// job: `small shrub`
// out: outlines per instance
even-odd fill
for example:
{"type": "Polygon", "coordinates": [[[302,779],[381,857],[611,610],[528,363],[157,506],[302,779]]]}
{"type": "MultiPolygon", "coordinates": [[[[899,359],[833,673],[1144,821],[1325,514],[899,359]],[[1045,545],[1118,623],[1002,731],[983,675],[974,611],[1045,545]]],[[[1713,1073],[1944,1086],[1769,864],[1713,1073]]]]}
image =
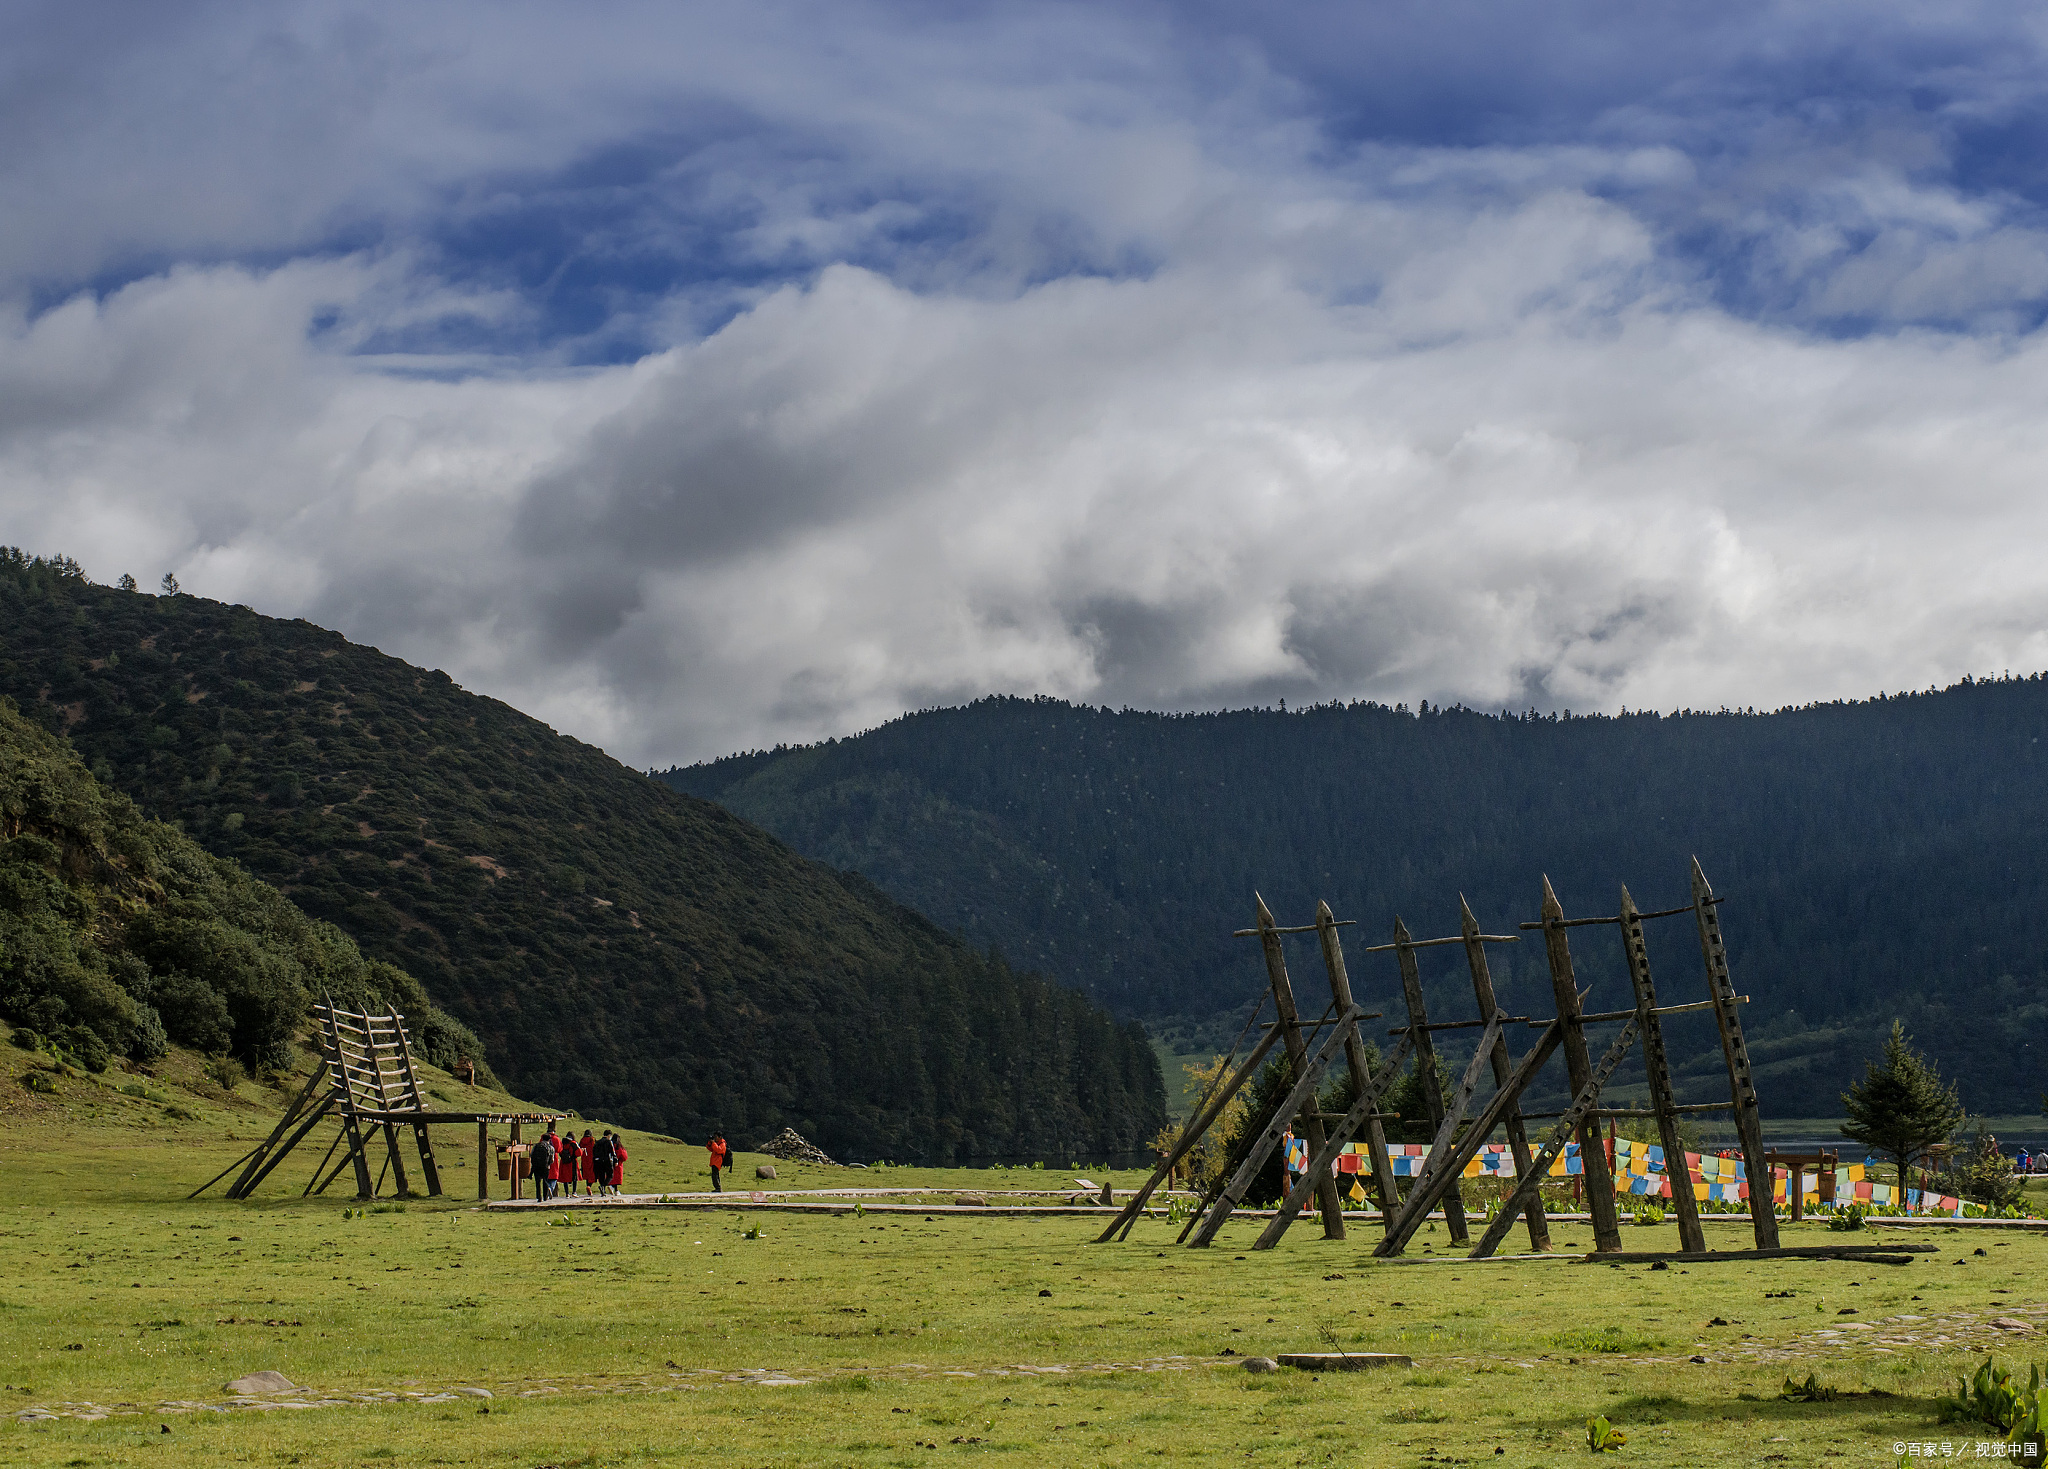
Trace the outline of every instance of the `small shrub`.
{"type": "Polygon", "coordinates": [[[1635,1208],[1633,1215],[1633,1223],[1639,1226],[1659,1225],[1665,1221],[1665,1212],[1662,1207],[1654,1205],[1645,1205],[1635,1208]]]}
{"type": "Polygon", "coordinates": [[[1578,1328],[1555,1334],[1551,1339],[1553,1344],[1564,1349],[1592,1353],[1619,1353],[1649,1350],[1663,1345],[1661,1340],[1622,1330],[1619,1326],[1611,1325],[1603,1328],[1578,1328]]]}
{"type": "Polygon", "coordinates": [[[2011,1373],[1988,1358],[1971,1378],[1962,1382],[1955,1397],[1937,1399],[1937,1419],[1944,1424],[1982,1422],[2005,1432],[2008,1445],[2033,1445],[2037,1455],[2048,1448],[2048,1441],[2044,1441],[2044,1407],[2040,1366],[2032,1367],[2028,1386],[2021,1390],[2011,1373]]]}
{"type": "Polygon", "coordinates": [[[176,1120],[197,1120],[199,1114],[187,1108],[177,1104],[170,1104],[163,1108],[164,1116],[176,1120]]]}
{"type": "Polygon", "coordinates": [[[15,1047],[29,1051],[37,1051],[41,1045],[41,1037],[35,1030],[25,1027],[16,1027],[11,1032],[10,1041],[15,1047]]]}
{"type": "Polygon", "coordinates": [[[1849,1232],[1863,1229],[1869,1212],[1868,1207],[1859,1203],[1836,1211],[1828,1219],[1828,1230],[1836,1232],[1849,1232]]]}
{"type": "Polygon", "coordinates": [[[1835,1402],[1842,1396],[1838,1389],[1820,1383],[1816,1374],[1810,1372],[1804,1383],[1798,1382],[1788,1376],[1779,1394],[1781,1400],[1790,1402],[1811,1403],[1835,1402]]]}
{"type": "Polygon", "coordinates": [[[22,1077],[22,1085],[29,1091],[41,1094],[54,1094],[57,1090],[57,1086],[47,1073],[37,1070],[29,1072],[22,1077]]]}
{"type": "Polygon", "coordinates": [[[1616,1452],[1627,1442],[1626,1435],[1603,1416],[1596,1415],[1587,1420],[1589,1450],[1593,1452],[1616,1452]]]}
{"type": "Polygon", "coordinates": [[[240,1062],[223,1052],[209,1057],[202,1066],[205,1076],[226,1091],[232,1092],[244,1078],[245,1072],[240,1062]]]}

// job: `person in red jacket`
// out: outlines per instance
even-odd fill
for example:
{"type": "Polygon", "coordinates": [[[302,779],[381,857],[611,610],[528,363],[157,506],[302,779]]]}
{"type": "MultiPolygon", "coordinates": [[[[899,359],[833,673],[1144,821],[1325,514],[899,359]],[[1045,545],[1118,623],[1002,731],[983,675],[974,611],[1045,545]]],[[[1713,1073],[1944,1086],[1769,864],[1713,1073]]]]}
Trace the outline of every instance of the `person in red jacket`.
{"type": "Polygon", "coordinates": [[[585,1196],[592,1196],[596,1191],[597,1176],[594,1139],[591,1130],[586,1128],[578,1145],[578,1163],[579,1177],[583,1183],[585,1196]]]}
{"type": "Polygon", "coordinates": [[[613,1164],[609,1179],[612,1194],[617,1195],[621,1192],[624,1168],[628,1155],[622,1136],[615,1136],[613,1140],[613,1164]]]}
{"type": "Polygon", "coordinates": [[[723,1192],[720,1180],[721,1170],[731,1167],[731,1149],[721,1134],[715,1134],[707,1145],[713,1192],[723,1192]]]}

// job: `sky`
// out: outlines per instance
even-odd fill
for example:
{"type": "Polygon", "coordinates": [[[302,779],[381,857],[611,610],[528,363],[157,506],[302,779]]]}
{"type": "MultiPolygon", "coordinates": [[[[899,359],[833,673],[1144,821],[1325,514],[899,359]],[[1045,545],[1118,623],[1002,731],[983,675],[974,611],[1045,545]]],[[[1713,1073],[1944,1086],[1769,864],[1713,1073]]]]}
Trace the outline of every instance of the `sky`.
{"type": "Polygon", "coordinates": [[[858,732],[905,711],[1005,692],[1168,710],[1365,699],[1557,710],[1778,706],[2048,667],[2048,14],[1993,5],[1546,3],[781,3],[51,4],[0,4],[0,542],[76,557],[96,581],[135,578],[326,625],[511,703],[642,768],[858,732]]]}

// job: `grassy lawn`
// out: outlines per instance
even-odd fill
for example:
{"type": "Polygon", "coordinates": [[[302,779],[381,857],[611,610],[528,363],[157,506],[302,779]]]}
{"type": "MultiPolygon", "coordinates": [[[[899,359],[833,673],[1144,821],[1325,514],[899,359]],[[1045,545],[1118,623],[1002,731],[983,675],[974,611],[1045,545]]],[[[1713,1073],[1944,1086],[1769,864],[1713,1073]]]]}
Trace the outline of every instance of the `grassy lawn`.
{"type": "MultiPolygon", "coordinates": [[[[293,1160],[254,1203],[182,1197],[263,1133],[264,1093],[192,1082],[175,1103],[190,1119],[75,1077],[46,1099],[22,1090],[18,1052],[0,1070],[0,1227],[10,1265],[0,1279],[0,1463],[30,1465],[680,1464],[711,1456],[731,1465],[923,1464],[998,1456],[1011,1463],[1558,1464],[1586,1459],[1585,1418],[1603,1412],[1631,1436],[1621,1454],[1676,1463],[1893,1463],[1898,1439],[1973,1444],[1986,1435],[1936,1428],[1930,1400],[1996,1341],[2003,1361],[2048,1357],[2036,1335],[1992,1327],[1994,1316],[2048,1324],[2048,1239],[1996,1232],[1914,1231],[1943,1249],[1904,1268],[1813,1261],[1682,1268],[1450,1260],[1441,1226],[1422,1234],[1415,1264],[1371,1261],[1372,1227],[1330,1244],[1310,1225],[1268,1254],[1247,1250],[1257,1225],[1231,1225],[1207,1253],[1173,1249],[1171,1225],[1142,1222],[1124,1245],[1094,1246],[1088,1219],[757,1215],[639,1211],[485,1214],[461,1198],[360,1214],[351,1198],[300,1199],[313,1156],[293,1160]],[[1236,1359],[1328,1345],[1412,1354],[1416,1368],[1363,1374],[1246,1373],[1236,1359]],[[223,1403],[225,1380],[263,1367],[281,1371],[324,1407],[264,1411],[167,1408],[223,1403]],[[1829,1404],[1779,1401],[1783,1379],[1810,1373],[1854,1395],[1829,1404]],[[19,1422],[31,1407],[108,1416],[19,1422]]],[[[1049,1170],[778,1169],[778,1186],[910,1185],[983,1190],[1069,1180],[1049,1170]]],[[[636,1135],[629,1183],[651,1190],[703,1187],[703,1151],[636,1135]]],[[[473,1136],[438,1135],[445,1178],[473,1194],[473,1136]]],[[[1628,1229],[1630,1246],[1676,1248],[1669,1225],[1628,1229]]],[[[1842,1239],[1803,1225],[1786,1242],[1842,1239]]],[[[1590,1245],[1587,1228],[1565,1226],[1558,1241],[1590,1245]]]]}

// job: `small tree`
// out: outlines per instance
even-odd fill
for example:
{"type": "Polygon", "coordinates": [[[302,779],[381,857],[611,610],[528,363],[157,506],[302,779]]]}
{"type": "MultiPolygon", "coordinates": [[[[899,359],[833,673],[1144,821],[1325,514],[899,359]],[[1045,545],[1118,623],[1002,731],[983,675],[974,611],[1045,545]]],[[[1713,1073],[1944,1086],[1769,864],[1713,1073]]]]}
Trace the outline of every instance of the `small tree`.
{"type": "Polygon", "coordinates": [[[160,584],[160,594],[167,597],[174,597],[180,594],[180,588],[174,574],[167,572],[163,577],[160,584]]]}
{"type": "Polygon", "coordinates": [[[1955,1087],[1942,1081],[1937,1068],[1912,1049],[1901,1022],[1895,1019],[1880,1060],[1866,1062],[1866,1076],[1841,1095],[1848,1120],[1842,1129],[1844,1135],[1896,1160],[1902,1205],[1910,1163],[1915,1156],[1950,1139],[1965,1115],[1955,1087]]]}
{"type": "Polygon", "coordinates": [[[118,580],[117,585],[120,590],[131,592],[138,591],[138,585],[133,575],[124,573],[118,580]]]}

